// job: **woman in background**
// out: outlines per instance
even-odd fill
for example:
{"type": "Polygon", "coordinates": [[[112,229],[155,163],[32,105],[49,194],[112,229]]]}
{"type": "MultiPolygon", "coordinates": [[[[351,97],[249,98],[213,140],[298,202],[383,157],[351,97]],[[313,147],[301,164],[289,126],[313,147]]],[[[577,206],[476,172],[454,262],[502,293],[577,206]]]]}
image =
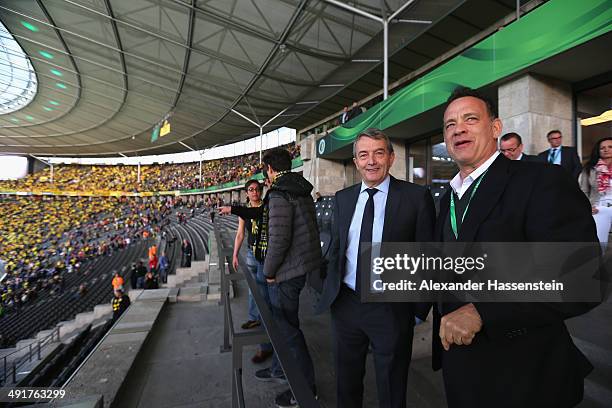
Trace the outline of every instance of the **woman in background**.
{"type": "Polygon", "coordinates": [[[608,237],[612,223],[612,137],[605,137],[597,142],[594,147],[590,158],[581,175],[579,180],[581,189],[588,197],[592,207],[592,212],[596,225],[598,238],[604,250],[608,242],[608,237]]]}

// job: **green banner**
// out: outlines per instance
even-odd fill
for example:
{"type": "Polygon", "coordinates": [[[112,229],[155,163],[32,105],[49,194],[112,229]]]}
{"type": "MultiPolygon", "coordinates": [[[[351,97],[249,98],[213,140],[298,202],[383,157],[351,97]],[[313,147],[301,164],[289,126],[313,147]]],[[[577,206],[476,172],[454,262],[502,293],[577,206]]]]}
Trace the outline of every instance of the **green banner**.
{"type": "Polygon", "coordinates": [[[320,139],[317,145],[318,156],[324,156],[341,148],[352,142],[361,131],[371,127],[385,129],[431,109],[444,103],[454,88],[460,85],[477,88],[490,84],[548,58],[609,32],[612,28],[612,0],[552,0],[475,45],[402,89],[387,99],[320,139]]]}

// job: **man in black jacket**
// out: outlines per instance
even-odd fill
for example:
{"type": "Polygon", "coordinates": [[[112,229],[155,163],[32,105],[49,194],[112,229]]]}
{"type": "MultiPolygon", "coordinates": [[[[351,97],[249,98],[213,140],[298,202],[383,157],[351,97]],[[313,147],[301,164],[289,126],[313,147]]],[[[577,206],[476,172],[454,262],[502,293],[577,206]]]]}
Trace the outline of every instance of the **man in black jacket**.
{"type": "Polygon", "coordinates": [[[117,320],[130,305],[131,304],[130,299],[128,295],[124,294],[123,290],[119,289],[114,291],[114,296],[111,303],[113,312],[113,320],[117,320]]]}
{"type": "MultiPolygon", "coordinates": [[[[439,303],[434,314],[433,358],[434,368],[442,368],[448,404],[452,408],[528,407],[557,408],[571,407],[579,403],[583,396],[584,378],[593,367],[573,343],[564,322],[568,318],[585,313],[595,305],[590,303],[476,303],[439,303]]],[[[450,183],[452,187],[442,200],[435,232],[437,240],[448,242],[598,242],[588,200],[568,174],[556,166],[507,159],[496,151],[496,140],[502,131],[502,123],[495,115],[492,103],[476,91],[459,87],[450,97],[445,111],[443,125],[445,142],[450,155],[461,170],[450,183]]]]}
{"type": "Polygon", "coordinates": [[[191,267],[192,253],[193,252],[191,243],[186,239],[184,239],[181,247],[182,255],[182,259],[183,261],[181,266],[187,268],[191,267]]]}
{"type": "MultiPolygon", "coordinates": [[[[416,305],[411,303],[362,303],[360,297],[361,286],[361,267],[359,247],[360,243],[382,242],[431,242],[435,215],[435,209],[431,195],[426,188],[393,178],[389,173],[395,157],[392,144],[384,133],[377,129],[368,129],[357,136],[353,145],[354,162],[362,177],[362,182],[336,193],[333,215],[331,254],[321,298],[317,308],[318,313],[331,308],[332,326],[336,367],[337,403],[338,408],[361,408],[363,403],[363,379],[368,348],[371,343],[375,362],[379,406],[385,408],[405,408],[408,371],[412,348],[413,328],[415,321],[416,305]]],[[[426,317],[419,313],[422,320],[426,317]]]]}
{"type": "Polygon", "coordinates": [[[551,147],[551,148],[544,151],[538,154],[538,158],[542,161],[553,164],[559,165],[567,171],[577,180],[582,170],[582,166],[575,147],[562,146],[562,133],[558,130],[550,130],[547,135],[547,139],[551,147]]]}
{"type": "Polygon", "coordinates": [[[510,132],[503,135],[500,140],[500,152],[504,154],[507,158],[511,160],[534,161],[540,161],[537,156],[528,155],[523,153],[523,148],[522,139],[520,135],[514,132],[510,132]]]}
{"type": "MultiPolygon", "coordinates": [[[[314,366],[301,329],[298,315],[299,297],[309,274],[319,273],[321,261],[320,241],[314,205],[311,195],[313,186],[299,174],[291,172],[291,156],[287,150],[279,148],[269,150],[263,157],[264,176],[271,182],[271,186],[265,197],[263,206],[254,208],[232,207],[231,212],[245,218],[261,218],[261,225],[256,256],[264,258],[264,272],[268,285],[268,290],[274,318],[277,325],[296,359],[297,364],[312,391],[316,394],[314,366]]],[[[275,353],[273,360],[272,367],[256,371],[256,378],[263,381],[279,382],[285,378],[275,353]]],[[[298,405],[290,389],[276,396],[276,404],[281,407],[290,407],[298,405]]],[[[227,208],[220,208],[220,213],[227,213],[227,208]]]]}

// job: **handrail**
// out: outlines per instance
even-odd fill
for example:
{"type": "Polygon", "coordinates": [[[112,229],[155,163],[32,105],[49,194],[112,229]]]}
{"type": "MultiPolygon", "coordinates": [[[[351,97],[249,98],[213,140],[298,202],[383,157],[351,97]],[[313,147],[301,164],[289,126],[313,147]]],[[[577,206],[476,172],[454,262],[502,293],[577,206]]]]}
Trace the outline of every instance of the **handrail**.
{"type": "Polygon", "coordinates": [[[215,238],[217,239],[222,288],[223,309],[225,317],[224,323],[229,326],[223,331],[231,335],[233,356],[232,363],[232,408],[245,407],[242,385],[242,357],[243,345],[254,344],[265,341],[269,338],[290,386],[294,396],[302,408],[321,408],[304,376],[297,366],[294,356],[273,318],[272,313],[259,290],[254,277],[249,273],[243,273],[233,270],[232,263],[228,263],[229,274],[225,275],[225,254],[231,254],[231,248],[223,246],[221,228],[215,223],[215,238]],[[245,333],[235,333],[231,316],[231,308],[229,294],[229,280],[245,279],[260,313],[262,324],[268,336],[260,331],[245,333]]]}
{"type": "Polygon", "coordinates": [[[34,347],[37,355],[37,359],[41,360],[41,352],[44,347],[53,341],[53,337],[57,337],[58,342],[60,338],[59,333],[59,327],[55,327],[50,334],[41,339],[31,343],[12,352],[3,356],[3,369],[0,384],[5,384],[8,377],[8,370],[12,371],[13,382],[15,382],[17,370],[27,362],[31,362],[33,354],[33,345],[36,344],[34,347]],[[12,361],[12,366],[8,368],[7,358],[28,348],[28,352],[25,356],[17,357],[12,361]]]}

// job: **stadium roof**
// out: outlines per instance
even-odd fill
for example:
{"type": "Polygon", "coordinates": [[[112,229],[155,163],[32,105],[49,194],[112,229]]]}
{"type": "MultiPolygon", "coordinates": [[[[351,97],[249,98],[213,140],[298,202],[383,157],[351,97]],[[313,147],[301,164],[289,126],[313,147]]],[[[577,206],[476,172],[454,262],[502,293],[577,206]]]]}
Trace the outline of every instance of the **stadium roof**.
{"type": "MultiPolygon", "coordinates": [[[[3,0],[0,4],[0,19],[28,56],[36,74],[37,92],[33,100],[20,110],[0,116],[0,152],[80,156],[123,154],[134,155],[173,153],[237,141],[259,134],[258,127],[241,117],[237,112],[260,124],[269,122],[264,132],[283,126],[304,127],[337,111],[343,106],[381,89],[382,24],[337,7],[322,0],[129,0],[3,0]],[[167,118],[172,132],[152,142],[153,129],[167,118]]],[[[415,22],[391,24],[389,29],[390,81],[396,80],[430,62],[514,10],[515,0],[451,0],[437,1],[413,0],[396,18],[415,22]]],[[[406,0],[359,0],[351,4],[368,13],[382,16],[391,14],[405,4],[406,0]]]]}

